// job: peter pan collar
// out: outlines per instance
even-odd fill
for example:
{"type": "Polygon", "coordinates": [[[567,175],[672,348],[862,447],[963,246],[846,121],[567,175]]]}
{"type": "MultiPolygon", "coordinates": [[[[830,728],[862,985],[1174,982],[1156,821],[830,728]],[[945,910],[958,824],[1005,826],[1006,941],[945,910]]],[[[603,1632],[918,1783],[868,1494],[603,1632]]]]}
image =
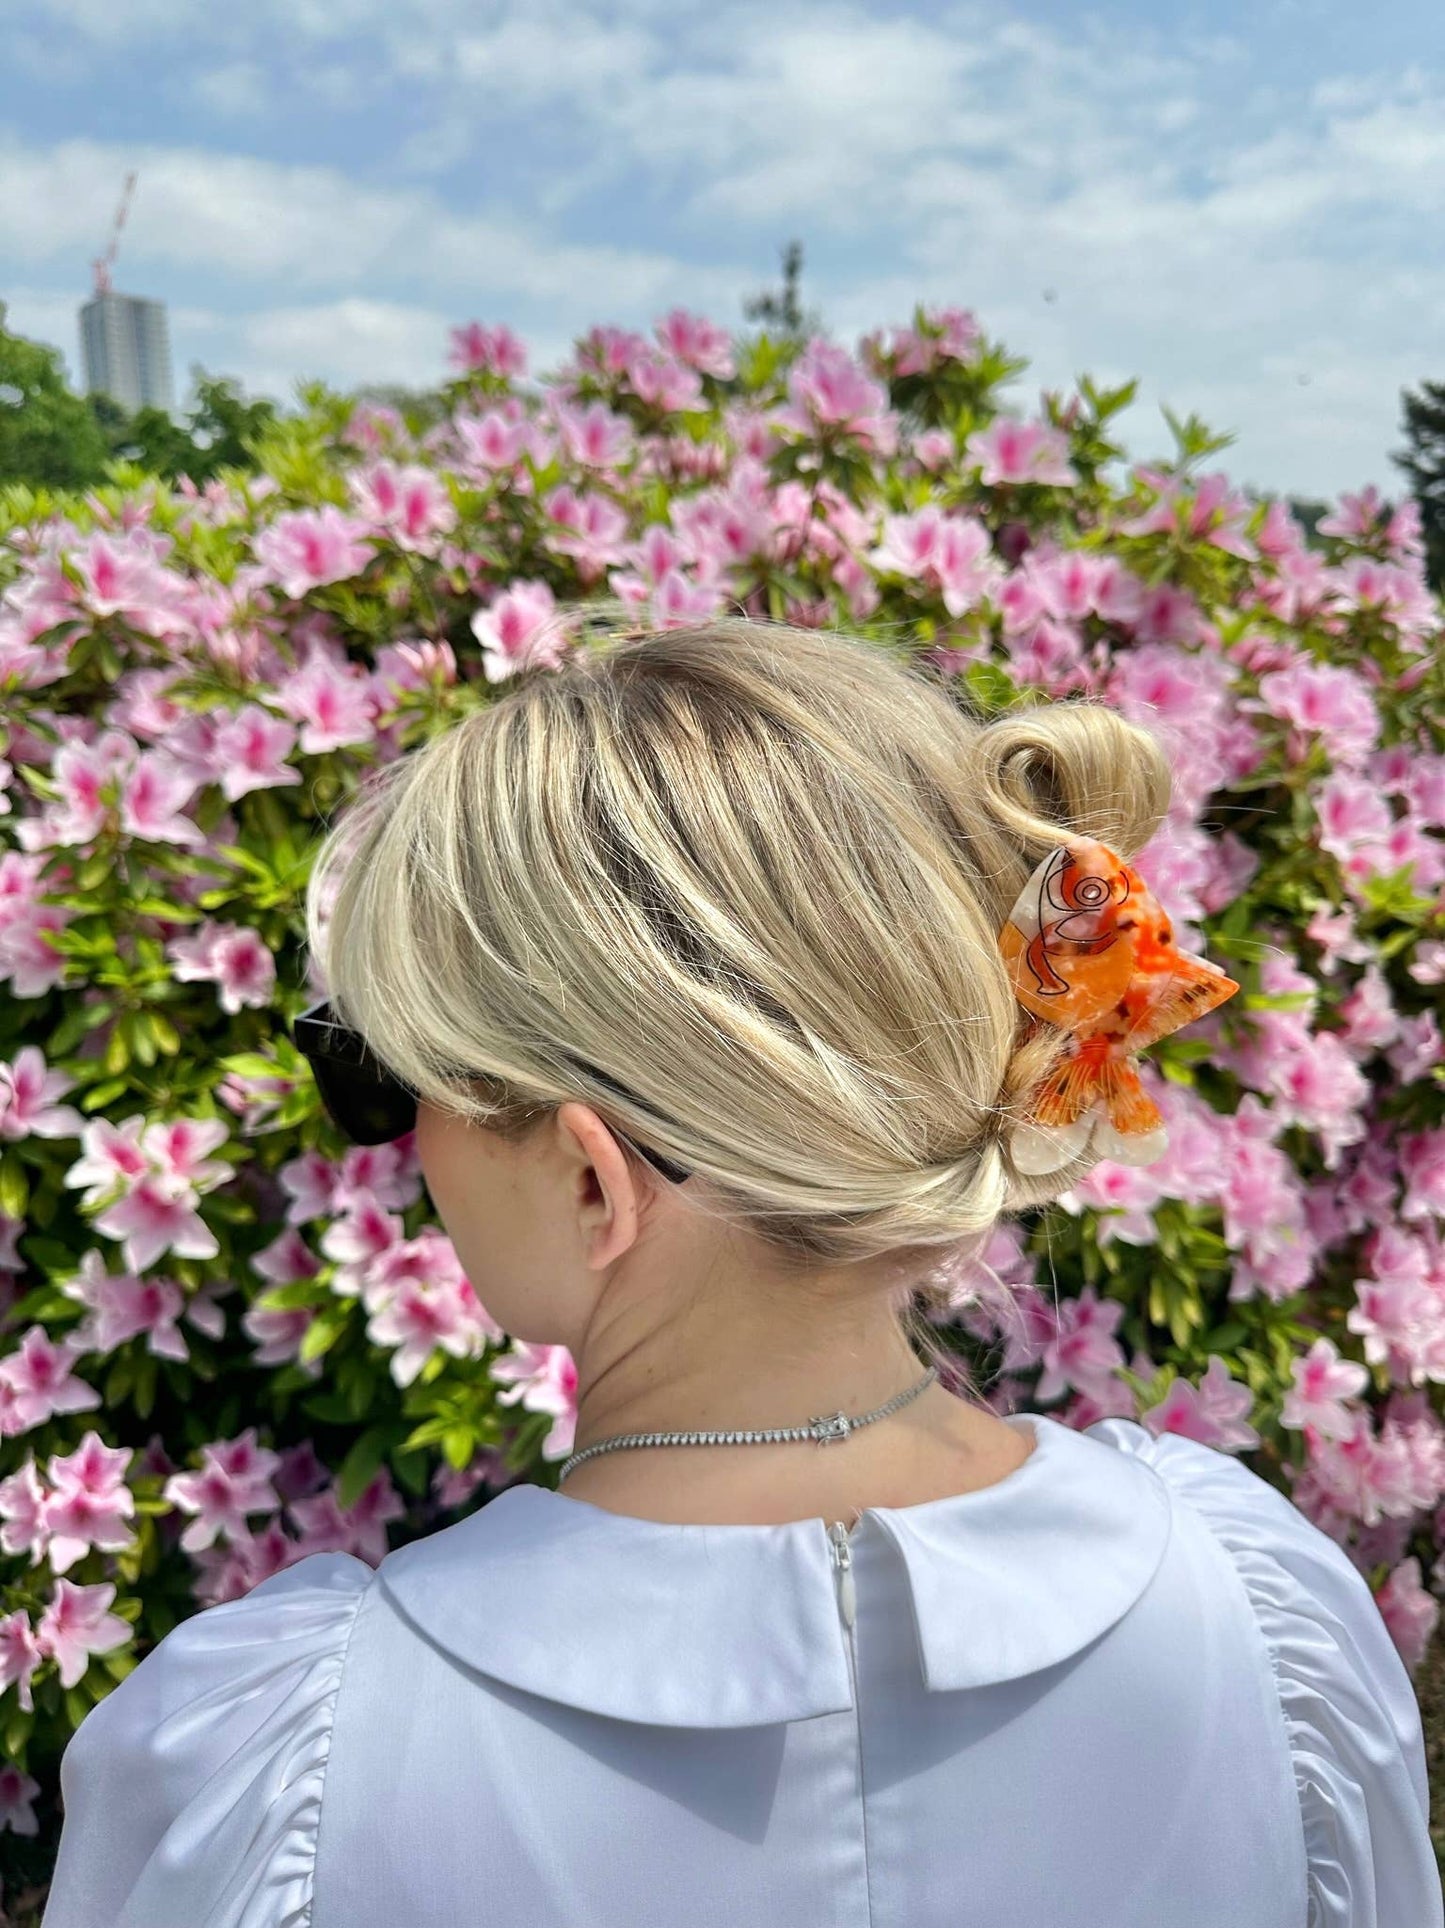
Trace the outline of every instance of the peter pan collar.
{"type": "MultiPolygon", "coordinates": [[[[669,1726],[732,1727],[785,1721],[845,1710],[854,1704],[827,1523],[817,1517],[770,1525],[675,1525],[621,1515],[533,1483],[509,1486],[467,1519],[389,1553],[377,1570],[386,1592],[429,1641],[472,1668],[531,1694],[611,1717],[669,1726]]],[[[1037,1445],[1020,1467],[989,1488],[897,1508],[865,1508],[852,1538],[882,1530],[905,1565],[924,1686],[945,1692],[1013,1680],[1069,1658],[1113,1626],[1144,1592],[1161,1562],[1171,1529],[1168,1488],[1143,1460],[1046,1415],[1018,1414],[1005,1423],[1036,1431],[1037,1445]]]]}

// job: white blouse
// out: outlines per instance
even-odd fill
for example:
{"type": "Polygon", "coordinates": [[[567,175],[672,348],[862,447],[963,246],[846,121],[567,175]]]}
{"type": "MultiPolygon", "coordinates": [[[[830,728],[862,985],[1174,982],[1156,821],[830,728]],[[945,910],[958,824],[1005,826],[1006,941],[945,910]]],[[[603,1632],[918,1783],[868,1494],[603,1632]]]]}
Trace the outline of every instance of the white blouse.
{"type": "Polygon", "coordinates": [[[317,1553],[180,1624],[83,1720],[62,1757],[63,1835],[44,1928],[454,1928],[497,1921],[543,1928],[1186,1928],[1442,1928],[1442,1887],[1430,1839],[1422,1728],[1410,1679],[1362,1577],[1341,1549],[1267,1483],[1226,1453],[1114,1418],[1079,1432],[1050,1417],[1013,1415],[1038,1441],[1025,1463],[992,1488],[898,1508],[868,1508],[851,1533],[813,1517],[777,1525],[669,1525],[620,1515],[531,1483],[505,1488],[476,1513],[369,1566],[346,1553],[317,1553]]]}

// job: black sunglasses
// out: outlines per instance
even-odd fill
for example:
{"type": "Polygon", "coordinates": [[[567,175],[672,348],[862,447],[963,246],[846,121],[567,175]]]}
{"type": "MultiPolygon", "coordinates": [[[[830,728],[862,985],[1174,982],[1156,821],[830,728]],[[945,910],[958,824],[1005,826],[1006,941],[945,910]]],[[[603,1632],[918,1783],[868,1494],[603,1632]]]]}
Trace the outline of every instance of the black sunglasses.
{"type": "MultiPolygon", "coordinates": [[[[292,1039],[310,1065],[326,1112],[341,1132],[356,1145],[371,1145],[391,1141],[413,1130],[417,1119],[417,1094],[386,1070],[370,1053],[360,1035],[338,1019],[327,999],[309,1006],[293,1021],[292,1039]]],[[[628,1137],[625,1141],[672,1183],[683,1183],[691,1173],[628,1137]]],[[[622,1097],[631,1095],[602,1074],[591,1074],[622,1097]]]]}

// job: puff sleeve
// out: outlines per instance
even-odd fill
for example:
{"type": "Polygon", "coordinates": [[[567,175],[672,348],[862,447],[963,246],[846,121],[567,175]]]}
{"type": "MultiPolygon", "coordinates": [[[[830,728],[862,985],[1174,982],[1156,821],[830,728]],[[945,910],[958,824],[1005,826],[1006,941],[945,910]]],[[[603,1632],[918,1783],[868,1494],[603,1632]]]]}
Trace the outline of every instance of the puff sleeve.
{"type": "Polygon", "coordinates": [[[1440,1928],[1445,1915],[1440,1874],[1429,1831],[1429,1796],[1420,1710],[1411,1679],[1361,1572],[1338,1544],[1318,1528],[1279,1490],[1226,1452],[1169,1432],[1157,1437],[1135,1422],[1110,1418],[1087,1429],[1089,1435],[1140,1455],[1205,1522],[1228,1553],[1251,1602],[1271,1660],[1291,1752],[1304,1832],[1309,1910],[1304,1928],[1440,1928]]]}
{"type": "Polygon", "coordinates": [[[298,1560],[239,1597],[204,1610],[176,1626],[79,1724],[61,1758],[62,1836],[42,1928],[304,1928],[310,1920],[315,1847],[332,1725],[350,1635],[374,1570],[350,1554],[323,1552],[298,1560]]]}

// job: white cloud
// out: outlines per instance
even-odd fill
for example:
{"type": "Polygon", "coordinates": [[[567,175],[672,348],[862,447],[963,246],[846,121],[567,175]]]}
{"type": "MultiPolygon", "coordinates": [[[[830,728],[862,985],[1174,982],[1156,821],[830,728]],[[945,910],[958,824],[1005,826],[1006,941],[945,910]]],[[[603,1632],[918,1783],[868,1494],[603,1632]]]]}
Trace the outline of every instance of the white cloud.
{"type": "Polygon", "coordinates": [[[133,280],[143,266],[211,270],[224,277],[358,291],[368,283],[467,291],[468,300],[574,301],[578,293],[628,307],[680,296],[685,284],[713,299],[737,280],[736,271],[690,269],[662,251],[551,239],[521,213],[467,215],[452,211],[428,189],[369,187],[330,167],[289,165],[192,148],[124,150],[89,141],[71,141],[47,151],[0,144],[0,253],[25,262],[68,261],[95,248],[109,229],[117,180],[126,165],[136,166],[141,180],[123,241],[122,263],[133,280]]]}
{"type": "Polygon", "coordinates": [[[273,88],[265,68],[256,60],[236,60],[208,70],[187,83],[188,91],[212,110],[229,117],[242,118],[259,117],[267,112],[272,100],[273,88]]]}

